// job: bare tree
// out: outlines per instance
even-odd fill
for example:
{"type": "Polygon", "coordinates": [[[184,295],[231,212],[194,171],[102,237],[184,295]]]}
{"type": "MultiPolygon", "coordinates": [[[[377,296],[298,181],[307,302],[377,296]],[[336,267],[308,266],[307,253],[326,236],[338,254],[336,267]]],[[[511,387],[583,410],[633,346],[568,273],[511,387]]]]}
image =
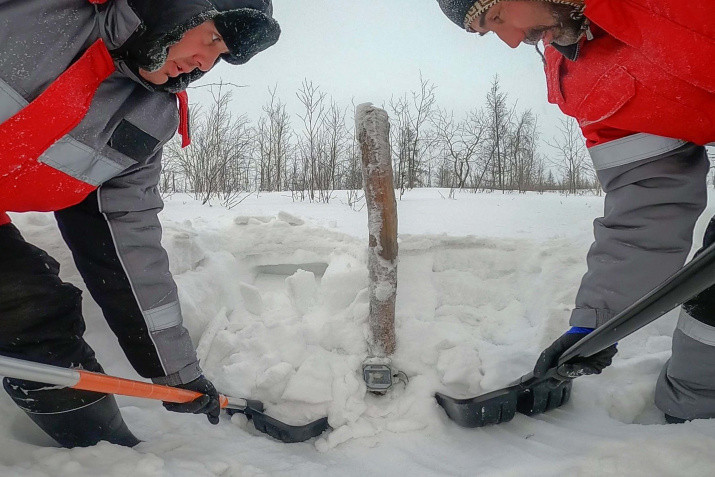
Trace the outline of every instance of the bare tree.
{"type": "Polygon", "coordinates": [[[588,168],[586,157],[586,150],[585,143],[577,123],[575,119],[569,117],[561,120],[559,130],[560,134],[551,141],[546,142],[549,146],[555,149],[557,153],[556,159],[551,162],[562,173],[564,192],[575,194],[582,185],[584,173],[588,168]]]}
{"type": "Polygon", "coordinates": [[[223,163],[222,167],[218,167],[217,183],[216,190],[222,206],[231,209],[244,200],[252,189],[251,182],[252,157],[253,147],[252,133],[249,120],[242,115],[233,119],[228,135],[215,137],[221,141],[228,140],[230,144],[223,144],[218,150],[219,158],[223,163]]]}
{"type": "Polygon", "coordinates": [[[338,186],[342,167],[342,163],[349,148],[348,130],[346,128],[346,110],[339,107],[335,101],[331,98],[330,105],[323,118],[323,127],[325,147],[324,162],[320,168],[320,181],[321,201],[327,203],[330,199],[332,192],[338,186]]]}
{"type": "MultiPolygon", "coordinates": [[[[344,165],[342,176],[341,187],[346,190],[346,195],[347,205],[352,209],[357,211],[362,209],[365,205],[362,202],[364,198],[363,186],[362,163],[361,151],[358,139],[358,134],[355,128],[356,124],[349,131],[346,127],[347,136],[344,165]]],[[[350,102],[353,110],[353,117],[355,117],[357,110],[354,100],[350,102]]]]}
{"type": "Polygon", "coordinates": [[[263,106],[263,115],[259,120],[255,132],[256,145],[259,158],[260,190],[271,191],[279,191],[284,190],[286,182],[287,162],[291,147],[291,140],[293,133],[291,127],[290,118],[286,110],[286,105],[277,96],[276,92],[277,86],[269,90],[270,98],[267,104],[263,106]]]}
{"type": "Polygon", "coordinates": [[[406,188],[407,163],[409,159],[410,153],[409,149],[412,142],[413,133],[409,125],[409,105],[406,96],[389,102],[391,111],[390,118],[392,125],[390,130],[391,148],[393,152],[394,170],[394,181],[397,188],[400,189],[400,199],[406,188]]]}
{"type": "MultiPolygon", "coordinates": [[[[362,190],[363,186],[361,155],[360,148],[356,132],[353,130],[348,133],[349,137],[346,150],[346,165],[343,180],[343,187],[348,190],[362,190]]],[[[356,108],[353,101],[352,107],[354,112],[356,108]]]]}
{"type": "Polygon", "coordinates": [[[396,186],[401,191],[400,196],[408,189],[425,185],[424,174],[423,154],[429,147],[428,137],[424,129],[429,122],[435,107],[436,98],[435,94],[436,86],[420,75],[420,91],[411,91],[411,99],[405,95],[399,99],[390,101],[391,116],[393,123],[391,129],[391,145],[396,162],[395,172],[396,186]]]}
{"type": "Polygon", "coordinates": [[[451,171],[443,170],[441,180],[444,185],[446,177],[451,177],[448,187],[460,189],[465,187],[474,167],[480,168],[482,178],[487,168],[477,162],[480,146],[486,133],[487,126],[482,110],[472,111],[463,122],[456,122],[453,113],[447,114],[446,111],[437,110],[432,122],[435,138],[435,143],[441,150],[445,161],[451,165],[451,171]]]}
{"type": "Polygon", "coordinates": [[[537,141],[538,137],[537,122],[536,117],[529,109],[520,115],[513,125],[509,133],[508,150],[511,161],[510,165],[511,177],[511,187],[522,193],[528,190],[532,189],[533,182],[537,180],[536,176],[540,160],[537,153],[537,141]]]}
{"type": "Polygon", "coordinates": [[[494,186],[500,190],[505,192],[507,185],[508,163],[506,155],[506,147],[505,143],[508,139],[511,119],[514,110],[508,107],[507,100],[507,95],[500,90],[499,79],[495,74],[489,93],[487,94],[486,107],[488,122],[487,132],[488,130],[487,140],[489,147],[490,160],[493,170],[493,178],[494,186]]]}
{"type": "Polygon", "coordinates": [[[320,172],[319,167],[324,150],[324,117],[326,113],[325,99],[327,93],[321,92],[319,87],[305,79],[300,89],[296,94],[303,107],[303,114],[299,116],[303,124],[303,129],[299,137],[299,149],[302,162],[302,178],[299,182],[307,191],[310,201],[316,200],[316,191],[320,190],[320,172]]]}

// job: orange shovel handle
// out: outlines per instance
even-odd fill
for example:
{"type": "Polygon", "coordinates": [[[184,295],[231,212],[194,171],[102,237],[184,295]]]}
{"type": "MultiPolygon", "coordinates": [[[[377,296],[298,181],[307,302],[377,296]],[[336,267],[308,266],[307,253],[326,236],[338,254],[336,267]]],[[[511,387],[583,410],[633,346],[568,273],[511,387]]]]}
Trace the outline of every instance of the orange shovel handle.
{"type": "MultiPolygon", "coordinates": [[[[161,385],[137,381],[81,370],[77,370],[80,377],[78,382],[72,388],[82,390],[121,395],[144,398],[176,403],[184,403],[192,401],[204,395],[198,392],[161,385]]],[[[222,409],[228,407],[228,398],[222,395],[219,396],[220,404],[222,409]]]]}

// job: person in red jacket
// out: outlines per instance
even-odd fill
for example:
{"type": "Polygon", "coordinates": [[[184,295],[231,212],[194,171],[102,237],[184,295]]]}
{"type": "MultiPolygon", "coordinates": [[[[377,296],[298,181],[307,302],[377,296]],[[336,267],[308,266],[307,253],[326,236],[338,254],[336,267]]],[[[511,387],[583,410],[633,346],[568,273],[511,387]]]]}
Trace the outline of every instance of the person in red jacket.
{"type": "MultiPolygon", "coordinates": [[[[533,372],[538,376],[554,365],[562,352],[645,294],[682,266],[691,248],[694,224],[706,205],[706,177],[708,162],[704,145],[715,142],[715,70],[708,59],[715,58],[715,26],[712,2],[685,2],[673,0],[437,0],[444,13],[459,27],[480,35],[492,33],[513,49],[522,43],[536,45],[542,42],[549,101],[578,121],[600,181],[606,194],[604,216],[594,220],[595,240],[587,256],[588,270],[583,278],[570,319],[571,328],[541,354],[533,372]]],[[[655,402],[670,422],[715,417],[715,288],[710,288],[684,305],[673,337],[672,356],[663,369],[656,386],[655,402]]],[[[572,366],[575,375],[600,373],[609,364],[616,352],[615,346],[572,366]]],[[[715,242],[715,217],[706,230],[703,248],[715,242]]]]}

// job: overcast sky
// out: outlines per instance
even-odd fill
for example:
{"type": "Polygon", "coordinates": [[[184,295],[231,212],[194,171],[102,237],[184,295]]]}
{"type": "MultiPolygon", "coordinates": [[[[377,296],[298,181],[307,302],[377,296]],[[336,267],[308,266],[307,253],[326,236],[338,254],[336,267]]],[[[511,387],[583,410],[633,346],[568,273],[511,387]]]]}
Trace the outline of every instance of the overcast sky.
{"type": "MultiPolygon", "coordinates": [[[[561,114],[557,107],[546,102],[546,84],[540,58],[533,47],[523,45],[514,51],[493,36],[480,37],[467,33],[453,25],[441,12],[435,0],[274,0],[274,17],[281,23],[282,34],[278,43],[242,66],[232,66],[222,63],[201,81],[205,83],[220,79],[247,86],[235,90],[234,108],[256,120],[269,97],[268,88],[277,85],[279,97],[288,105],[289,112],[294,113],[300,109],[295,93],[305,78],[312,81],[342,105],[348,106],[353,98],[356,104],[369,101],[377,105],[387,104],[390,98],[419,88],[419,72],[437,86],[437,104],[460,115],[468,110],[483,103],[494,75],[498,73],[504,91],[509,94],[510,102],[517,101],[520,109],[530,108],[539,115],[545,140],[553,136],[561,114]]],[[[198,88],[189,92],[193,101],[204,101],[206,92],[198,88]]],[[[295,117],[293,123],[297,128],[299,119],[295,117]]]]}

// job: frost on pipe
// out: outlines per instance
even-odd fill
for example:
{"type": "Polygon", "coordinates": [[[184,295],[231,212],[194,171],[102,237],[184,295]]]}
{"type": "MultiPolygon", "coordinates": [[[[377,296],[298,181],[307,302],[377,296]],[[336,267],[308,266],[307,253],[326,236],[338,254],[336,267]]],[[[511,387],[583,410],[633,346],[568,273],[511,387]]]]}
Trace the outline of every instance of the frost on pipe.
{"type": "Polygon", "coordinates": [[[394,324],[397,277],[397,216],[389,135],[389,122],[387,112],[368,103],[357,106],[355,122],[357,135],[361,149],[365,196],[368,212],[369,242],[368,261],[369,275],[370,311],[369,322],[372,338],[370,345],[370,355],[386,357],[394,352],[396,345],[394,324]]]}

